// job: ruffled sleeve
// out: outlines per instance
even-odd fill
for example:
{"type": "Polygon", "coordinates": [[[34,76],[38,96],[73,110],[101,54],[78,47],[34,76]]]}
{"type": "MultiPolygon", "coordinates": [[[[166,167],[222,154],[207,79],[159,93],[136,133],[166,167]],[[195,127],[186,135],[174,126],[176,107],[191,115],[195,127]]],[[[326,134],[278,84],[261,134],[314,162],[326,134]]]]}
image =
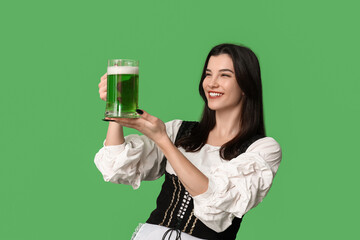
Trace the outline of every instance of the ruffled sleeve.
{"type": "Polygon", "coordinates": [[[269,137],[265,137],[256,141],[248,148],[246,152],[231,160],[211,169],[209,176],[208,190],[204,193],[193,197],[194,205],[194,215],[198,218],[207,226],[217,232],[221,232],[227,229],[231,224],[234,217],[240,218],[248,211],[259,204],[267,194],[271,186],[274,177],[276,173],[282,157],[281,149],[279,144],[274,139],[269,137]]]}
{"type": "MultiPolygon", "coordinates": [[[[134,189],[138,189],[142,180],[154,180],[162,176],[165,170],[165,166],[162,162],[164,155],[154,142],[144,135],[137,135],[133,134],[125,137],[125,141],[122,145],[105,146],[105,140],[103,147],[96,153],[94,161],[97,168],[102,174],[105,181],[114,183],[131,185],[134,189]]],[[[177,132],[182,122],[181,120],[175,120],[165,123],[168,136],[174,143],[177,132]]]]}

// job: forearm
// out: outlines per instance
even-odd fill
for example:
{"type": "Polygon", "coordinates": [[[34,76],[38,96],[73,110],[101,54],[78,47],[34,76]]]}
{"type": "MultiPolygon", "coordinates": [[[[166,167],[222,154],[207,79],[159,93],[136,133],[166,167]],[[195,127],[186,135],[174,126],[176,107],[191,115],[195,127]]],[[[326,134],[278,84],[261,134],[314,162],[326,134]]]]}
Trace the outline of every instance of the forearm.
{"type": "Polygon", "coordinates": [[[208,178],[197,168],[179,151],[169,138],[164,138],[162,141],[157,143],[157,144],[164,154],[179,178],[182,183],[190,194],[191,196],[195,196],[205,192],[208,187],[208,178]]]}
{"type": "Polygon", "coordinates": [[[123,127],[119,124],[115,122],[109,122],[109,125],[106,138],[105,144],[106,146],[115,145],[119,145],[125,142],[123,131],[123,127]]]}

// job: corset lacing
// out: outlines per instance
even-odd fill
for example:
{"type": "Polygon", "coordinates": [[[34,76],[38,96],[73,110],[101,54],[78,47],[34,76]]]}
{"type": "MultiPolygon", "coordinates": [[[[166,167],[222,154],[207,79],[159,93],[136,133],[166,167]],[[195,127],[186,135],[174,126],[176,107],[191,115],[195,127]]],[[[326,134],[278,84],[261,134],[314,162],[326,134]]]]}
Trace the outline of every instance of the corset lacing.
{"type": "Polygon", "coordinates": [[[169,233],[169,235],[167,239],[170,240],[173,233],[174,231],[176,234],[175,240],[181,240],[181,231],[179,229],[173,228],[171,228],[167,230],[164,234],[162,238],[162,240],[166,240],[166,238],[169,233]]]}

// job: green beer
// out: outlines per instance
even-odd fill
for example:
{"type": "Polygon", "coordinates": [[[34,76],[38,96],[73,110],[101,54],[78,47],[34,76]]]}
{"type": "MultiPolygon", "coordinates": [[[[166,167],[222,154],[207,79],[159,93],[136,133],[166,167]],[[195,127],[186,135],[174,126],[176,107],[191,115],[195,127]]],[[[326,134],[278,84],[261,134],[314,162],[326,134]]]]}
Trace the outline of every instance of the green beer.
{"type": "Polygon", "coordinates": [[[138,91],[139,77],[138,66],[109,66],[107,73],[107,97],[106,106],[105,117],[115,117],[134,118],[138,117],[136,110],[138,107],[138,91]]]}

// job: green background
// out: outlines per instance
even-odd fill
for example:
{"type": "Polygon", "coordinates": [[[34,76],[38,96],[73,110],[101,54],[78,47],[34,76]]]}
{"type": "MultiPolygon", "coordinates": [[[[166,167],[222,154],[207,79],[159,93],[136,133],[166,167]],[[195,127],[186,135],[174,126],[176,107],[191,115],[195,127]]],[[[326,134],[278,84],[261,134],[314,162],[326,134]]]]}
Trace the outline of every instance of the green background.
{"type": "MultiPolygon", "coordinates": [[[[359,1],[304,0],[186,1],[161,0],[157,1],[117,1],[1,1],[0,6],[1,34],[0,40],[1,60],[1,99],[0,240],[39,239],[129,239],[137,224],[145,221],[153,209],[162,181],[146,182],[135,192],[131,187],[104,182],[93,161],[106,135],[107,123],[102,121],[105,105],[99,98],[97,85],[106,70],[107,58],[134,58],[140,60],[140,107],[164,121],[175,119],[198,120],[203,104],[197,90],[201,72],[206,55],[213,45],[225,42],[244,44],[252,49],[259,56],[262,72],[266,132],[282,145],[283,159],[271,190],[263,202],[246,215],[237,239],[350,239],[358,234],[358,173],[360,165],[358,156],[359,112],[359,16],[359,1]]],[[[126,129],[126,134],[136,132],[126,129]]]]}

